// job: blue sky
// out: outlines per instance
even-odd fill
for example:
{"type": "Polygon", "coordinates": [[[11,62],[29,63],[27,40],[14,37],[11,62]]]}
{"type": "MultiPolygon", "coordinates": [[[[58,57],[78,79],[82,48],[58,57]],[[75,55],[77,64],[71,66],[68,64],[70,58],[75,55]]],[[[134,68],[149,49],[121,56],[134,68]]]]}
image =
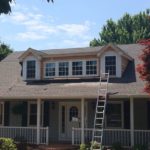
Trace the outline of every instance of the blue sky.
{"type": "Polygon", "coordinates": [[[0,15],[0,40],[8,44],[16,51],[25,50],[29,47],[37,49],[67,48],[76,47],[84,47],[89,46],[89,42],[95,37],[97,38],[99,32],[108,19],[112,18],[114,20],[118,19],[127,12],[132,15],[138,13],[147,9],[150,3],[148,0],[55,0],[54,4],[50,4],[45,1],[47,0],[16,0],[16,2],[12,4],[12,13],[9,15],[0,15]]]}

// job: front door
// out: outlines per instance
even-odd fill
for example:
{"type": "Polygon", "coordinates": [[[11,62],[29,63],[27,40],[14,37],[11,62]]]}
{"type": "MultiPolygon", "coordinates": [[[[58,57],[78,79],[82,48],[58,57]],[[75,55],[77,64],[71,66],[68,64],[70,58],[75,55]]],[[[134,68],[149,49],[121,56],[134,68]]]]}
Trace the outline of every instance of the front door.
{"type": "Polygon", "coordinates": [[[71,141],[72,133],[72,127],[79,128],[80,126],[81,111],[80,110],[80,102],[60,102],[59,109],[59,139],[62,140],[67,141],[71,141]]]}

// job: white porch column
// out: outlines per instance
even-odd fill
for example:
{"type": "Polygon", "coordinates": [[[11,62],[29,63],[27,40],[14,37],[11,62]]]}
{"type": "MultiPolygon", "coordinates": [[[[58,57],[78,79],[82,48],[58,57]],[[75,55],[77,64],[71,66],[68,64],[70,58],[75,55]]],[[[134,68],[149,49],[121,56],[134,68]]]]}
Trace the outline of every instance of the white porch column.
{"type": "Polygon", "coordinates": [[[85,112],[84,107],[85,109],[84,102],[85,101],[84,98],[82,98],[81,101],[81,143],[84,144],[84,121],[85,113],[84,115],[85,112]]]}
{"type": "Polygon", "coordinates": [[[130,97],[130,127],[131,141],[131,146],[134,146],[134,102],[133,97],[130,97]]]}
{"type": "Polygon", "coordinates": [[[41,99],[37,99],[37,144],[40,144],[40,124],[41,110],[41,99]]]}

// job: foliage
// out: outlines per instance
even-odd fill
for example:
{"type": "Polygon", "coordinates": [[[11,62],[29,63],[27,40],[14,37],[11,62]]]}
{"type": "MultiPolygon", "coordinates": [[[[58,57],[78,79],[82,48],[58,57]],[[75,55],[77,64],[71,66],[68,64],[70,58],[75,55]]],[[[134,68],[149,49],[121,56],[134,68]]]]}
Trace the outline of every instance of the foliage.
{"type": "Polygon", "coordinates": [[[86,150],[88,148],[86,144],[81,144],[80,146],[80,150],[86,150]]]}
{"type": "Polygon", "coordinates": [[[12,53],[13,51],[10,47],[9,45],[5,44],[0,42],[0,61],[5,58],[8,54],[12,53]]]}
{"type": "Polygon", "coordinates": [[[117,143],[113,143],[112,148],[112,150],[122,150],[122,147],[120,142],[115,142],[117,143]]]}
{"type": "Polygon", "coordinates": [[[144,89],[144,91],[150,94],[150,39],[146,39],[148,40],[143,40],[139,41],[140,44],[145,45],[145,47],[142,54],[141,54],[139,58],[142,62],[141,63],[137,65],[137,71],[138,71],[140,75],[139,77],[144,81],[146,81],[144,89]]]}
{"type": "Polygon", "coordinates": [[[121,18],[116,22],[111,19],[107,20],[107,24],[102,27],[102,31],[99,34],[100,38],[98,39],[94,38],[90,43],[90,46],[95,46],[104,45],[108,43],[126,44],[135,43],[139,40],[142,39],[146,39],[150,38],[150,18],[149,13],[150,15],[150,9],[147,9],[147,10],[138,14],[131,16],[131,15],[127,13],[121,18]]]}
{"type": "Polygon", "coordinates": [[[101,148],[101,144],[96,141],[92,141],[91,143],[91,147],[94,149],[100,149],[101,148]]]}
{"type": "Polygon", "coordinates": [[[0,138],[0,150],[17,150],[16,145],[15,145],[13,140],[9,138],[0,138]]]}
{"type": "MultiPolygon", "coordinates": [[[[0,14],[4,13],[5,14],[10,14],[11,12],[11,5],[10,4],[14,1],[16,0],[0,0],[0,14]]],[[[53,0],[47,0],[47,2],[51,2],[49,1],[53,2],[53,0]]]]}
{"type": "Polygon", "coordinates": [[[148,150],[147,146],[145,145],[135,145],[133,148],[133,150],[148,150]]]}

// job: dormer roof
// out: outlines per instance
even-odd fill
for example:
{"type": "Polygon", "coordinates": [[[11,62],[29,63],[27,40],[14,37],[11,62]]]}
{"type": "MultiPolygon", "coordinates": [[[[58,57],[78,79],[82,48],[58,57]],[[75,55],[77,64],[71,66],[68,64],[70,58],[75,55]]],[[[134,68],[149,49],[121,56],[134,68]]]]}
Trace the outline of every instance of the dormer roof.
{"type": "Polygon", "coordinates": [[[41,60],[41,58],[47,55],[47,54],[41,51],[30,48],[29,48],[18,58],[20,62],[24,60],[22,59],[25,59],[27,56],[32,55],[36,57],[37,59],[41,60]]]}
{"type": "Polygon", "coordinates": [[[101,48],[97,54],[97,56],[101,56],[105,51],[110,50],[116,51],[118,54],[128,59],[129,60],[133,60],[133,58],[129,55],[116,45],[111,43],[101,48]]]}

